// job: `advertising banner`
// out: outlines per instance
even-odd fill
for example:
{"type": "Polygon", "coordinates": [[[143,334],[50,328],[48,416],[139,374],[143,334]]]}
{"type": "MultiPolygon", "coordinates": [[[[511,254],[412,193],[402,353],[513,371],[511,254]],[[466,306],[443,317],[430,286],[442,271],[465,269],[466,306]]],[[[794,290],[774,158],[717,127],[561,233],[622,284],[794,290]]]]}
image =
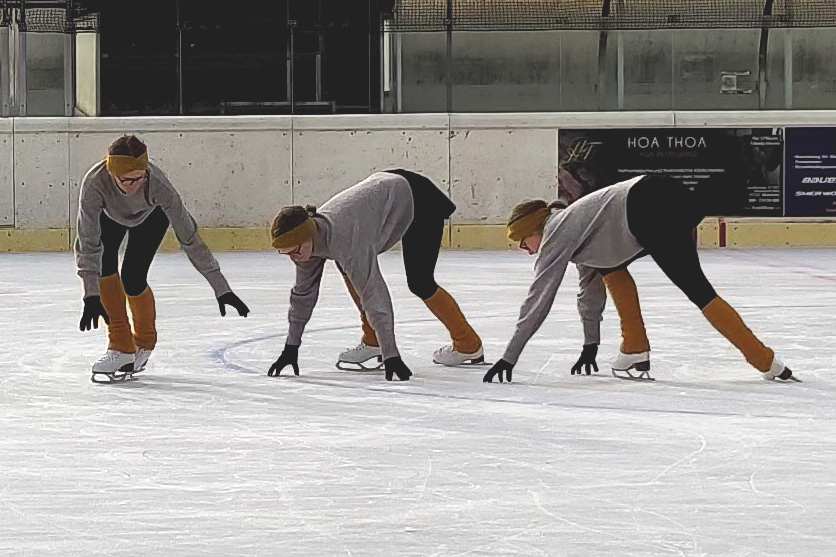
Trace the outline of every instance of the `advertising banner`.
{"type": "Polygon", "coordinates": [[[786,216],[823,217],[836,217],[836,128],[787,128],[786,133],[787,140],[786,153],[786,216]]]}
{"type": "Polygon", "coordinates": [[[668,175],[686,185],[703,189],[711,200],[709,214],[720,216],[783,216],[783,180],[784,138],[782,128],[755,129],[749,128],[726,129],[706,128],[685,129],[661,128],[657,129],[598,129],[592,130],[560,129],[558,133],[558,193],[570,203],[588,193],[638,175],[653,174],[668,175]]]}

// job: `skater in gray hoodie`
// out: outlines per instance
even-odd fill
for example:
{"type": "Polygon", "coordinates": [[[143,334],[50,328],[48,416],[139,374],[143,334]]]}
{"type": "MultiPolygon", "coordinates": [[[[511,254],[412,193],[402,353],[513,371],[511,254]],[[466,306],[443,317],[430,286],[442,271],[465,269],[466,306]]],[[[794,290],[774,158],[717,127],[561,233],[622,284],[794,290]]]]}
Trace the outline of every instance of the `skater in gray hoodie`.
{"type": "Polygon", "coordinates": [[[361,314],[363,337],[359,346],[340,355],[337,368],[347,364],[358,366],[371,359],[382,360],[387,380],[408,380],[412,373],[402,360],[395,341],[393,309],[388,289],[378,266],[378,255],[387,251],[400,240],[408,287],[448,329],[453,343],[433,353],[434,363],[452,366],[483,362],[482,341],[469,324],[452,296],[435,282],[434,273],[444,230],[444,221],[455,211],[455,205],[427,178],[413,172],[400,169],[376,173],[333,197],[320,208],[293,206],[282,209],[274,220],[271,230],[272,245],[281,253],[289,256],[296,266],[296,281],[291,293],[288,317],[289,328],[285,347],[280,357],[270,368],[268,375],[279,375],[284,367],[291,365],[298,376],[298,351],[304,329],[317,302],[324,265],[329,258],[335,261],[361,314]]]}
{"type": "Polygon", "coordinates": [[[197,225],[164,172],[149,161],[146,145],[134,135],[126,135],[111,143],[106,159],[95,164],[83,178],[80,190],[75,255],[78,272],[83,284],[84,307],[80,325],[82,331],[97,328],[100,316],[108,326],[108,348],[105,355],[93,365],[93,380],[98,382],[125,379],[144,368],[157,342],[155,299],[147,281],[150,265],[170,225],[192,264],[207,279],[216,296],[222,317],[226,314],[225,305],[231,305],[245,318],[249,309],[231,290],[216,260],[198,234],[197,225]],[[127,235],[127,245],[119,275],[119,248],[127,235]],[[129,322],[127,307],[132,310],[133,324],[129,322]]]}
{"type": "Polygon", "coordinates": [[[794,380],[790,369],[752,333],[735,310],[717,294],[702,271],[691,232],[705,217],[710,197],[692,187],[683,185],[666,176],[640,176],[593,192],[569,206],[550,205],[540,200],[524,202],[515,207],[507,225],[509,238],[531,254],[538,254],[534,280],[522,306],[516,328],[503,356],[485,375],[484,381],[511,379],[512,371],[524,347],[548,315],[568,264],[572,262],[595,270],[603,276],[621,320],[623,335],[622,349],[613,366],[613,372],[628,372],[633,368],[642,373],[639,377],[649,378],[649,348],[634,283],[625,270],[631,262],[649,254],[668,277],[701,311],[711,325],[741,351],[746,360],[759,371],[764,379],[794,380]]]}

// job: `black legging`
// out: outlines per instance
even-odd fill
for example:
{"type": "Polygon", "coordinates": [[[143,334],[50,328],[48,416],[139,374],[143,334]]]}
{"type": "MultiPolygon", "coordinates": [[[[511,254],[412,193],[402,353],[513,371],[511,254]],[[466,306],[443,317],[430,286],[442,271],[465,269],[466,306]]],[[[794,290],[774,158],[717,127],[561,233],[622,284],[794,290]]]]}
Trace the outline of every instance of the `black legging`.
{"type": "Polygon", "coordinates": [[[455,204],[435,186],[433,182],[424,176],[407,170],[397,169],[385,171],[406,178],[412,191],[414,206],[414,217],[402,240],[403,257],[408,287],[411,292],[423,300],[427,300],[437,292],[438,288],[434,275],[444,230],[444,220],[450,217],[455,210],[455,204]]]}
{"type": "Polygon", "coordinates": [[[438,291],[438,285],[433,277],[441,245],[444,228],[444,220],[413,221],[402,239],[402,252],[408,288],[415,295],[426,301],[438,291]]]}
{"type": "Polygon", "coordinates": [[[129,236],[121,270],[121,276],[126,294],[130,296],[137,296],[147,288],[147,278],[150,266],[169,226],[169,219],[158,206],[140,225],[128,227],[115,222],[103,212],[100,217],[101,237],[103,248],[101,276],[106,277],[119,273],[118,262],[119,248],[126,234],[129,236]]]}
{"type": "MultiPolygon", "coordinates": [[[[414,203],[414,215],[413,220],[402,238],[402,251],[408,287],[413,294],[425,301],[434,295],[439,287],[435,280],[434,275],[444,230],[444,222],[455,210],[455,205],[427,178],[409,171],[398,169],[385,172],[401,175],[406,178],[412,190],[414,203]]],[[[338,262],[337,266],[341,273],[345,274],[338,262]]]]}
{"type": "Polygon", "coordinates": [[[456,209],[455,205],[431,180],[424,176],[404,169],[386,170],[385,172],[402,176],[408,181],[413,195],[414,211],[414,221],[444,220],[449,218],[456,209]]]}
{"type": "MultiPolygon", "coordinates": [[[[703,192],[681,184],[666,176],[650,176],[641,180],[630,189],[627,200],[627,218],[630,231],[645,250],[638,257],[649,254],[672,282],[701,310],[718,295],[702,271],[697,251],[691,232],[705,217],[711,192],[703,192]]],[[[605,275],[615,269],[600,271],[605,275]]]]}

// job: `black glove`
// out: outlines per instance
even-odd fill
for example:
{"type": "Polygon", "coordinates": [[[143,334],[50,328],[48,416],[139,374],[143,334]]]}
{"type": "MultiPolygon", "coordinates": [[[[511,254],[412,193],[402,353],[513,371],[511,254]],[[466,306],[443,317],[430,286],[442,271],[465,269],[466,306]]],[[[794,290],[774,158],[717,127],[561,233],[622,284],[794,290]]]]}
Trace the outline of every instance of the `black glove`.
{"type": "Polygon", "coordinates": [[[81,331],[91,330],[91,324],[93,328],[98,329],[99,317],[103,318],[106,324],[110,323],[109,317],[101,303],[100,296],[96,295],[84,298],[84,304],[83,313],[80,322],[79,327],[81,331]]]}
{"type": "Polygon", "coordinates": [[[583,367],[585,366],[586,375],[591,375],[591,368],[594,368],[595,373],[599,371],[597,364],[595,360],[598,350],[598,344],[587,344],[583,346],[581,355],[577,362],[572,366],[571,371],[572,376],[576,374],[580,375],[583,367]]]}
{"type": "Polygon", "coordinates": [[[397,375],[399,381],[408,381],[412,373],[402,360],[401,357],[392,357],[384,360],[385,374],[386,381],[392,381],[394,375],[397,375]]]}
{"type": "Polygon", "coordinates": [[[268,371],[268,376],[279,376],[281,372],[286,366],[291,365],[294,371],[295,375],[299,376],[298,355],[299,346],[286,345],[280,357],[273,363],[268,371]]]}
{"type": "Polygon", "coordinates": [[[499,382],[503,382],[503,372],[506,372],[507,376],[507,381],[511,383],[512,377],[512,372],[514,365],[502,359],[501,359],[493,365],[483,378],[483,382],[493,382],[494,377],[498,375],[499,382]]]}
{"type": "Polygon", "coordinates": [[[229,305],[235,308],[238,312],[240,316],[246,317],[250,310],[248,308],[240,298],[232,292],[228,292],[217,298],[217,299],[221,315],[226,316],[226,305],[229,305]]]}

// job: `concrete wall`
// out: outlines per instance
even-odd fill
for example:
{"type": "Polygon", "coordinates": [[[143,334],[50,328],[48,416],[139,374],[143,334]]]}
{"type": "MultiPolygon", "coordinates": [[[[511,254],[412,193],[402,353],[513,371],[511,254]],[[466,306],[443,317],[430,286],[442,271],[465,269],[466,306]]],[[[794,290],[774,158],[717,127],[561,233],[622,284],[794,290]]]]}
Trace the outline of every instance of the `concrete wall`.
{"type": "MultiPolygon", "coordinates": [[[[68,250],[72,236],[81,179],[92,165],[103,158],[108,144],[122,133],[135,133],[148,142],[152,160],[167,172],[200,225],[205,239],[214,249],[267,249],[266,228],[279,207],[290,204],[318,204],[375,171],[399,166],[425,173],[458,204],[445,245],[460,248],[498,248],[508,246],[503,225],[511,207],[522,198],[554,198],[556,194],[557,132],[558,128],[739,126],[836,125],[836,112],[684,112],[406,115],[358,116],[164,118],[40,118],[0,119],[0,227],[0,251],[68,250]]],[[[700,243],[706,246],[735,245],[836,245],[836,222],[734,220],[722,224],[715,219],[700,227],[700,243]]],[[[171,239],[165,245],[177,249],[171,239]]]]}
{"type": "Polygon", "coordinates": [[[69,119],[68,167],[71,185],[68,200],[70,224],[74,224],[81,181],[89,168],[104,157],[109,144],[122,133],[137,133],[149,146],[149,154],[153,162],[165,170],[184,202],[200,225],[208,228],[264,226],[274,215],[278,206],[291,204],[291,119],[282,117],[266,119],[258,117],[224,118],[196,118],[106,119],[69,119]]]}
{"type": "Polygon", "coordinates": [[[11,119],[4,119],[0,118],[0,226],[14,226],[14,220],[13,144],[13,128],[11,119]]]}
{"type": "Polygon", "coordinates": [[[293,118],[293,203],[319,205],[340,191],[379,170],[403,167],[426,175],[449,195],[449,117],[443,115],[392,115],[384,117],[352,116],[321,116],[293,118]]]}
{"type": "Polygon", "coordinates": [[[68,147],[69,143],[68,120],[61,118],[23,118],[14,120],[14,153],[15,227],[25,229],[57,229],[66,227],[69,221],[69,211],[70,191],[69,181],[70,169],[68,147]]]}

